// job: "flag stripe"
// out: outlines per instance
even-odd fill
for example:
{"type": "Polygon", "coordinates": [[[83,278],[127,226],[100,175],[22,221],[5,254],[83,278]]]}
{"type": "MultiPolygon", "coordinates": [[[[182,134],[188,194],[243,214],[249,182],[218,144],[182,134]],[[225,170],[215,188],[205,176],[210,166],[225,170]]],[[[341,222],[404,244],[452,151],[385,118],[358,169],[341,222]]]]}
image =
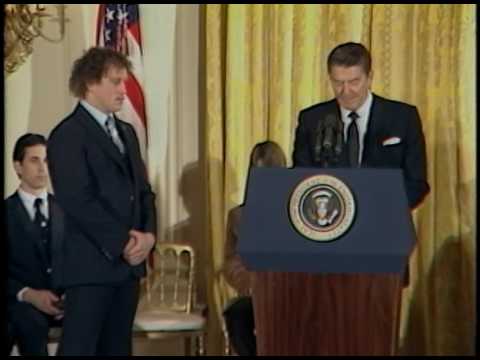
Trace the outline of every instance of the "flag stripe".
{"type": "Polygon", "coordinates": [[[128,96],[136,112],[140,118],[144,126],[146,126],[146,121],[144,105],[144,98],[142,90],[137,80],[134,76],[130,75],[127,80],[125,85],[126,85],[128,96]]]}
{"type": "Polygon", "coordinates": [[[140,24],[136,23],[132,25],[130,25],[128,29],[130,33],[134,38],[136,42],[140,45],[140,49],[142,46],[140,38],[140,30],[139,25],[140,24]]]}

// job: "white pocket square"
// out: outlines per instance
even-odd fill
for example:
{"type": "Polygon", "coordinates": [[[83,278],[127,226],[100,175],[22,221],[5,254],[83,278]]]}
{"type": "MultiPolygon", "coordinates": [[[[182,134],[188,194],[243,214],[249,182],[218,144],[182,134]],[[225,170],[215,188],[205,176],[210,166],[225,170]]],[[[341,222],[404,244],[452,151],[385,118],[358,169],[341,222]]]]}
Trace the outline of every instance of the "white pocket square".
{"type": "Polygon", "coordinates": [[[397,144],[401,142],[401,138],[397,137],[390,137],[384,140],[383,139],[382,145],[385,146],[393,145],[397,144]]]}

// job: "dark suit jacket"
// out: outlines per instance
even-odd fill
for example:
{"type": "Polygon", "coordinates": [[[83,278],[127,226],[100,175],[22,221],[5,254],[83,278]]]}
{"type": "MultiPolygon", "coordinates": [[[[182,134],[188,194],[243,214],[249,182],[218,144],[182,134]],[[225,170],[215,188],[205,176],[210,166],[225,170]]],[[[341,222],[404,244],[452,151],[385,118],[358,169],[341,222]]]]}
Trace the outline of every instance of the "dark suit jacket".
{"type": "Polygon", "coordinates": [[[52,275],[47,275],[48,263],[46,249],[42,242],[40,231],[30,218],[24,205],[17,192],[5,200],[6,212],[5,216],[8,244],[8,277],[7,286],[8,302],[16,302],[17,293],[26,286],[36,289],[43,289],[58,290],[62,281],[61,277],[63,270],[62,248],[64,239],[64,216],[62,211],[51,194],[48,198],[49,204],[49,219],[51,232],[50,243],[50,248],[52,260],[52,275]]]}
{"type": "MultiPolygon", "coordinates": [[[[409,205],[412,209],[418,205],[429,191],[427,180],[425,142],[419,115],[416,107],[403,103],[386,99],[373,94],[373,102],[364,141],[362,167],[383,168],[403,168],[405,184],[409,205]],[[401,139],[400,143],[388,146],[383,146],[383,141],[391,137],[397,137],[401,139]]],[[[294,166],[299,167],[321,166],[314,162],[314,150],[316,139],[316,131],[319,121],[324,121],[327,114],[341,114],[337,102],[334,98],[329,101],[312,106],[300,112],[295,138],[293,157],[294,166]]],[[[336,167],[349,167],[344,145],[336,167]]]]}
{"type": "Polygon", "coordinates": [[[123,250],[129,238],[128,232],[132,229],[148,232],[156,233],[156,216],[153,193],[147,180],[145,168],[140,153],[139,145],[133,126],[116,118],[116,126],[125,145],[126,153],[123,157],[116,146],[97,122],[79,103],[74,111],[53,130],[48,141],[48,155],[50,172],[56,197],[65,212],[67,241],[64,248],[65,260],[64,285],[110,284],[145,275],[145,263],[132,267],[122,257],[123,250]]]}

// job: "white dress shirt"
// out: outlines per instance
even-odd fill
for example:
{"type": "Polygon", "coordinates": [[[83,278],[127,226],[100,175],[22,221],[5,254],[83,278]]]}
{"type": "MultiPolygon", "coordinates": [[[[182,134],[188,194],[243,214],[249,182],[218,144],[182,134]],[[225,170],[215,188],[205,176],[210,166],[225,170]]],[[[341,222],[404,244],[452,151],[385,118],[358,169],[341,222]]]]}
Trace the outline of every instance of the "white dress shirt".
{"type": "MultiPolygon", "coordinates": [[[[359,135],[359,164],[361,164],[363,156],[364,142],[364,137],[367,130],[368,123],[372,104],[373,100],[373,94],[369,91],[366,99],[364,103],[355,111],[359,116],[356,121],[359,135]]],[[[340,107],[342,120],[344,124],[344,138],[347,142],[347,135],[348,127],[352,120],[347,116],[353,111],[340,107]]]]}
{"type": "Polygon", "coordinates": [[[47,220],[49,217],[48,194],[46,189],[42,191],[39,195],[34,195],[27,192],[21,188],[18,188],[17,192],[30,217],[31,220],[34,221],[35,214],[35,210],[34,203],[37,198],[41,198],[43,201],[40,210],[47,220]]]}
{"type": "Polygon", "coordinates": [[[80,100],[80,103],[87,111],[98,123],[101,127],[107,134],[108,136],[108,132],[106,126],[106,122],[109,117],[114,117],[114,113],[106,114],[84,100],[80,100]]]}

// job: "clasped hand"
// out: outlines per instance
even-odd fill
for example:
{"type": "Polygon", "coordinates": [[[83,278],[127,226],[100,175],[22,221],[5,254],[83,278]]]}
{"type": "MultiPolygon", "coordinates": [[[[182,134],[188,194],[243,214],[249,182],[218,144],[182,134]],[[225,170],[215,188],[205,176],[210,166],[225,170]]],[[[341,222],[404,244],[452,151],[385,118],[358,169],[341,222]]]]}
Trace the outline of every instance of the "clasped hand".
{"type": "Polygon", "coordinates": [[[134,266],[139,264],[143,262],[147,257],[155,242],[155,238],[153,234],[139,231],[135,230],[130,230],[129,235],[130,237],[123,251],[123,257],[130,265],[134,266]]]}
{"type": "Polygon", "coordinates": [[[31,304],[36,308],[44,313],[54,316],[56,319],[60,319],[64,316],[63,306],[63,302],[65,299],[65,294],[60,297],[51,291],[44,289],[33,289],[29,288],[23,295],[24,301],[25,301],[31,304]]]}

